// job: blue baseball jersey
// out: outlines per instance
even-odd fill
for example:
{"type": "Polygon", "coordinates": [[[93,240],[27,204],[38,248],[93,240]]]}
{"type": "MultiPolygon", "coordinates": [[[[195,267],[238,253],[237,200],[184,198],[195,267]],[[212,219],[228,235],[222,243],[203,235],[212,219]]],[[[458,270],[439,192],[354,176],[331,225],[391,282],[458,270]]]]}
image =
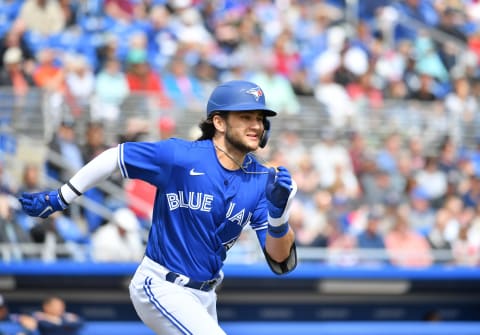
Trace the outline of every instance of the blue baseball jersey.
{"type": "Polygon", "coordinates": [[[189,141],[174,138],[157,142],[129,142],[119,145],[119,164],[123,177],[140,179],[157,187],[152,219],[146,250],[146,256],[173,271],[201,281],[211,279],[219,274],[228,251],[239,237],[243,228],[248,224],[256,231],[260,244],[264,247],[267,228],[267,202],[265,195],[268,168],[262,165],[252,155],[247,155],[244,162],[244,169],[263,173],[247,174],[240,169],[233,171],[225,169],[220,163],[211,140],[189,141]]]}

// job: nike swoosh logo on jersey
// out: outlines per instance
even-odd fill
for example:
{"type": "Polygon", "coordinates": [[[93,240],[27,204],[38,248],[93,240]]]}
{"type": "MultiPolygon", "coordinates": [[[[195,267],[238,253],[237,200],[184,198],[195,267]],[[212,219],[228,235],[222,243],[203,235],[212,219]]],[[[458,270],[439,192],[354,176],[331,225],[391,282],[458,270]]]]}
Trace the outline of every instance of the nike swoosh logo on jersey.
{"type": "Polygon", "coordinates": [[[192,176],[196,176],[203,175],[206,174],[202,172],[198,172],[194,170],[196,169],[192,168],[189,173],[192,176]]]}
{"type": "Polygon", "coordinates": [[[49,210],[53,212],[53,208],[50,206],[46,207],[40,214],[37,215],[39,216],[41,216],[48,212],[49,210]]]}

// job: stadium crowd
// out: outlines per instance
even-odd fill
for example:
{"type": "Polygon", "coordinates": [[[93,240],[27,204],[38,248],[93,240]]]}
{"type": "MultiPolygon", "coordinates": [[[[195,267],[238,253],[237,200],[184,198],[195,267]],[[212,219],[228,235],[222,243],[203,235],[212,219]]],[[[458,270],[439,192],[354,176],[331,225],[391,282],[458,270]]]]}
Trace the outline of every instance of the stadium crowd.
{"type": "MultiPolygon", "coordinates": [[[[0,215],[2,222],[0,241],[45,243],[50,238],[88,247],[94,260],[136,261],[141,257],[141,247],[148,229],[148,200],[153,196],[152,189],[138,182],[112,181],[128,193],[125,203],[96,188],[84,197],[109,205],[114,212],[110,221],[87,209],[78,209],[86,225],[81,227],[75,220],[75,208],[46,220],[36,220],[23,216],[15,206],[14,197],[19,191],[40,189],[43,171],[51,178],[64,181],[78,168],[101,151],[122,141],[140,140],[154,120],[162,137],[175,135],[177,122],[189,111],[198,111],[199,121],[210,91],[220,80],[249,79],[263,88],[269,105],[281,115],[302,117],[303,109],[299,97],[308,97],[317,102],[319,113],[324,112],[328,122],[319,126],[319,137],[312,146],[304,142],[301,129],[282,124],[274,142],[258,154],[271,164],[288,166],[300,189],[290,217],[300,246],[327,248],[327,262],[343,265],[377,262],[386,262],[401,266],[428,266],[438,261],[477,267],[480,261],[480,119],[478,111],[480,100],[480,2],[473,0],[454,0],[358,1],[355,9],[343,1],[279,0],[236,1],[148,0],[6,0],[0,4],[0,84],[13,90],[15,98],[12,102],[17,113],[23,101],[40,89],[48,98],[47,115],[56,129],[47,146],[69,164],[69,169],[49,159],[44,166],[26,164],[22,181],[16,186],[4,171],[1,184],[0,215]],[[118,129],[126,100],[133,95],[142,97],[157,119],[128,119],[127,128],[114,138],[105,137],[105,130],[118,129]],[[101,239],[110,236],[118,246],[116,250],[102,250],[101,239]],[[75,132],[79,121],[88,124],[85,133],[75,132]],[[381,115],[388,120],[387,124],[373,124],[381,115]],[[127,199],[144,198],[146,206],[127,199]],[[435,251],[447,251],[448,257],[437,257],[435,251]],[[369,255],[358,250],[378,250],[369,255]],[[386,258],[370,257],[385,252],[386,258]]],[[[251,241],[246,238],[231,252],[238,252],[251,241]]]]}

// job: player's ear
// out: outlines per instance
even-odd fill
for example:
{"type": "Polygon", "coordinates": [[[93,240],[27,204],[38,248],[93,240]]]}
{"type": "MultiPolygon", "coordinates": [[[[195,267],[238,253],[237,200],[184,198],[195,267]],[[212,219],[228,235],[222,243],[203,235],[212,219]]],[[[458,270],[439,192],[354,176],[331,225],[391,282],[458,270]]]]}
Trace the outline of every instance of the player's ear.
{"type": "Polygon", "coordinates": [[[226,122],[225,118],[222,115],[218,114],[214,114],[212,118],[212,122],[215,128],[218,132],[225,132],[226,128],[226,122]]]}

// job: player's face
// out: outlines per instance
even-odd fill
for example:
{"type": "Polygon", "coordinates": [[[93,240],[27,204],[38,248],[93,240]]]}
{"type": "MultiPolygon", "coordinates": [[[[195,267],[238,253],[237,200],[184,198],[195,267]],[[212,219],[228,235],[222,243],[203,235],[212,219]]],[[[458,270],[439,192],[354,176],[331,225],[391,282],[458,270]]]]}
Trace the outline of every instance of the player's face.
{"type": "Polygon", "coordinates": [[[246,112],[229,112],[226,122],[225,141],[230,145],[241,152],[245,153],[257,150],[264,129],[263,120],[263,112],[259,111],[250,111],[246,112]]]}

